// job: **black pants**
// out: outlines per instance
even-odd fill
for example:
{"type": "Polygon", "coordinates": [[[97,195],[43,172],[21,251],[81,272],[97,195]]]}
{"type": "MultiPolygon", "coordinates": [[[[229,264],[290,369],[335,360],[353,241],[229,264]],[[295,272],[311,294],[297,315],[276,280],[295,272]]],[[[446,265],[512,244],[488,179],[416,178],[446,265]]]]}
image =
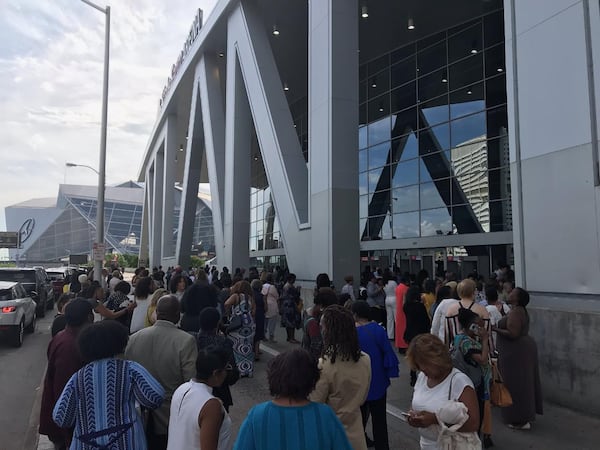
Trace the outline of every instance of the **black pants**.
{"type": "Polygon", "coordinates": [[[373,439],[375,443],[375,450],[389,450],[386,409],[386,393],[382,398],[375,400],[367,401],[361,406],[361,410],[363,425],[365,428],[370,414],[372,425],[373,439]]]}

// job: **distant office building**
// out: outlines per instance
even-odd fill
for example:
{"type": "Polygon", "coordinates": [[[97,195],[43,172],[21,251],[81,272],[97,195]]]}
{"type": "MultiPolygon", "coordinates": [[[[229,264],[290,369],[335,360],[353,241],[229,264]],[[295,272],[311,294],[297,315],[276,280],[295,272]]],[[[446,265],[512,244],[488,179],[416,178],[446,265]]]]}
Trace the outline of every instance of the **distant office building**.
{"type": "MultiPolygon", "coordinates": [[[[66,260],[69,255],[81,254],[89,255],[94,241],[96,228],[97,188],[94,186],[62,184],[59,188],[58,198],[33,199],[5,208],[7,230],[20,232],[22,248],[9,250],[9,258],[24,263],[60,262],[66,260]]],[[[138,254],[142,235],[142,206],[144,191],[142,183],[128,182],[114,186],[107,186],[105,194],[105,242],[107,251],[122,254],[138,254]]],[[[212,229],[212,214],[210,208],[210,197],[205,193],[198,196],[194,226],[194,246],[189,250],[194,254],[204,253],[208,255],[214,254],[214,241],[212,229]]],[[[178,206],[181,196],[181,188],[175,187],[173,191],[175,202],[178,206]]],[[[178,230],[173,229],[169,237],[175,242],[178,230]]],[[[178,216],[180,208],[176,208],[174,214],[178,216]]]]}

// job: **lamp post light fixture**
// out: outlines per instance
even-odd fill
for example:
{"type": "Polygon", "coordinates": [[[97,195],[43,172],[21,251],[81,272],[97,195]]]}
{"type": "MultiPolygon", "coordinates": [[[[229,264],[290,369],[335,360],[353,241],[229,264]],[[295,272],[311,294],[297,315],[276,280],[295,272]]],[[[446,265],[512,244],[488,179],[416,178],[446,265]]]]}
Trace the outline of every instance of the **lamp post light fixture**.
{"type": "MultiPolygon", "coordinates": [[[[102,250],[104,247],[104,216],[105,178],[107,126],[108,79],[109,73],[110,26],[110,5],[103,8],[88,0],[80,0],[84,3],[105,14],[105,38],[104,61],[103,87],[102,110],[101,133],[98,179],[97,209],[96,222],[96,239],[94,248],[102,250]]],[[[102,271],[104,255],[99,260],[98,255],[94,255],[94,279],[102,285],[102,271]]]]}
{"type": "Polygon", "coordinates": [[[88,165],[72,163],[71,162],[67,162],[66,161],[65,166],[70,168],[73,167],[82,167],[87,168],[93,171],[97,174],[99,175],[99,171],[94,168],[88,165]]]}

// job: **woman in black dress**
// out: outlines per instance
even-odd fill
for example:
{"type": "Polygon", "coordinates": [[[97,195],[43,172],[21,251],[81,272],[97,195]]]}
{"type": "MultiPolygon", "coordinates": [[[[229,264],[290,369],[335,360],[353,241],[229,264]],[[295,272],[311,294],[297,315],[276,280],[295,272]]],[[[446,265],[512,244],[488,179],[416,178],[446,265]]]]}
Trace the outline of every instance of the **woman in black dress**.
{"type": "Polygon", "coordinates": [[[217,397],[221,400],[226,411],[229,412],[229,408],[233,403],[229,386],[235,384],[239,378],[239,372],[237,368],[234,356],[232,342],[218,331],[218,328],[221,317],[217,309],[213,307],[206,307],[201,312],[199,316],[200,330],[197,336],[197,341],[198,351],[209,346],[215,346],[226,351],[228,355],[228,367],[232,367],[228,371],[224,383],[219,387],[213,387],[213,395],[217,397]]]}
{"type": "Polygon", "coordinates": [[[258,361],[261,353],[260,348],[259,350],[260,341],[265,339],[264,327],[265,319],[265,303],[263,295],[261,292],[262,288],[262,283],[259,279],[252,280],[251,287],[252,287],[255,305],[255,316],[254,318],[256,326],[256,331],[254,337],[254,348],[255,360],[258,361]]]}
{"type": "MultiPolygon", "coordinates": [[[[421,300],[421,292],[419,286],[411,286],[405,294],[403,308],[406,318],[406,326],[403,338],[408,343],[418,335],[429,332],[431,325],[428,313],[425,306],[421,300]]],[[[416,371],[411,370],[410,375],[410,385],[414,386],[417,379],[416,371]]]]}

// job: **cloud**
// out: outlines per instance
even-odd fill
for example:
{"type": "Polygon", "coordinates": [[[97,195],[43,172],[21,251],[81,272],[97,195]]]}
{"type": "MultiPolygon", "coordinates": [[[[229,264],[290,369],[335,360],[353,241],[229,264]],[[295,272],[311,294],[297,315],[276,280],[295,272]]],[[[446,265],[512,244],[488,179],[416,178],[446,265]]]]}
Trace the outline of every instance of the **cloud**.
{"type": "MultiPolygon", "coordinates": [[[[0,41],[9,44],[0,46],[0,155],[0,230],[5,229],[3,207],[33,198],[55,196],[60,183],[93,184],[94,178],[89,170],[78,168],[64,169],[67,161],[98,167],[104,48],[104,15],[77,0],[2,0],[0,4],[0,41]]],[[[138,168],[157,115],[158,101],[171,67],[182,47],[198,7],[203,8],[205,19],[218,0],[200,0],[194,3],[183,0],[115,0],[111,3],[111,25],[107,157],[107,184],[136,178],[138,168]]]]}

